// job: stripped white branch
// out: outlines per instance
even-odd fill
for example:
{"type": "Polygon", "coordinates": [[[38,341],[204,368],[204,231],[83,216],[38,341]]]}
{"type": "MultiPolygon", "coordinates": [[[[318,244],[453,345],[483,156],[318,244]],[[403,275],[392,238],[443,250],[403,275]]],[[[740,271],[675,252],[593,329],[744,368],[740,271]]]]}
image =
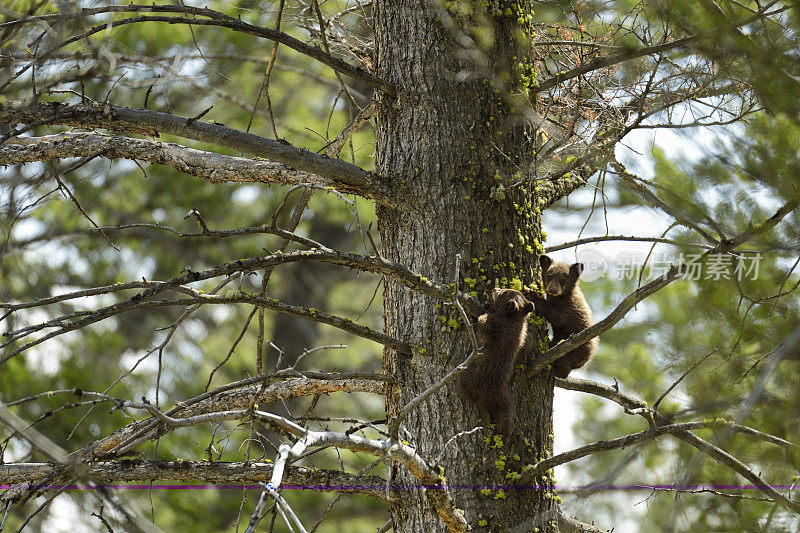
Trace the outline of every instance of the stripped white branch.
{"type": "MultiPolygon", "coordinates": [[[[377,440],[354,435],[330,431],[315,431],[306,429],[284,418],[274,414],[256,410],[252,414],[257,418],[272,422],[299,438],[292,447],[285,443],[280,446],[270,483],[267,488],[273,496],[280,503],[277,497],[286,463],[291,458],[299,458],[307,448],[330,446],[347,449],[356,452],[364,452],[381,457],[387,456],[401,463],[424,485],[433,485],[437,490],[427,492],[428,497],[440,517],[451,532],[466,532],[469,526],[462,514],[457,512],[448,491],[443,486],[441,475],[410,447],[393,439],[377,440]]],[[[293,514],[287,504],[286,508],[293,514]]]]}

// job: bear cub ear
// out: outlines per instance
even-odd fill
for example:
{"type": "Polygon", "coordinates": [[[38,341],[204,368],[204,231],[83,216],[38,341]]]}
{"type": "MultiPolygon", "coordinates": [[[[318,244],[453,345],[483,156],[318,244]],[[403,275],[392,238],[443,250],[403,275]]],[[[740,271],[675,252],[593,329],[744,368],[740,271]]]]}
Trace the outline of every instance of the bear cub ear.
{"type": "Polygon", "coordinates": [[[521,306],[517,301],[513,300],[509,300],[506,304],[505,310],[508,315],[519,314],[528,314],[534,310],[534,304],[528,300],[524,300],[524,302],[521,306]]]}
{"type": "Polygon", "coordinates": [[[543,271],[547,271],[552,263],[553,261],[550,257],[546,255],[542,255],[539,259],[540,265],[543,271]]]}
{"type": "Polygon", "coordinates": [[[508,300],[505,305],[505,310],[508,315],[510,315],[514,314],[518,311],[519,307],[516,301],[512,300],[508,300]]]}
{"type": "Polygon", "coordinates": [[[575,263],[570,266],[570,272],[579,277],[581,275],[585,268],[583,264],[584,263],[575,263]]]}

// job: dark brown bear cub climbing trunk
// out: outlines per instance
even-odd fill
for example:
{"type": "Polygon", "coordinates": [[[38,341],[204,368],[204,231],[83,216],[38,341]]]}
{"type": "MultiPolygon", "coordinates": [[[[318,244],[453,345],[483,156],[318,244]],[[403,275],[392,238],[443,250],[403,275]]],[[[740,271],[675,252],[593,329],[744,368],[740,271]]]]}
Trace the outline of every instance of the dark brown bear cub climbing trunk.
{"type": "Polygon", "coordinates": [[[534,307],[519,291],[508,289],[494,289],[493,294],[493,311],[479,317],[477,324],[477,334],[479,342],[482,346],[482,354],[471,363],[467,369],[459,375],[458,385],[462,397],[476,403],[481,410],[489,414],[496,425],[497,432],[504,435],[510,435],[515,428],[516,416],[510,383],[514,367],[527,335],[527,318],[534,307]]]}

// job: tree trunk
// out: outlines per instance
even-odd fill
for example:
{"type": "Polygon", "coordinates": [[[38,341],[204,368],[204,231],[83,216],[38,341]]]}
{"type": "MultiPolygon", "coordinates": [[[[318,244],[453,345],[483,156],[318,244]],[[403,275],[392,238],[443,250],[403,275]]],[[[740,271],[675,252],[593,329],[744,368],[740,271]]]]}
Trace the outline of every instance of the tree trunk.
{"type": "MultiPolygon", "coordinates": [[[[493,286],[518,288],[538,284],[537,259],[542,250],[540,212],[532,183],[510,186],[523,178],[532,153],[531,135],[520,118],[467,59],[428,0],[378,0],[373,4],[378,75],[397,86],[397,98],[383,97],[377,110],[377,175],[386,176],[401,201],[398,209],[378,208],[383,255],[433,279],[450,283],[453,279],[456,254],[462,254],[460,290],[473,291],[485,303],[493,286]]],[[[538,488],[513,488],[515,472],[552,454],[552,379],[548,371],[527,381],[519,364],[513,379],[517,409],[517,428],[510,438],[500,439],[490,427],[451,440],[452,436],[484,424],[477,407],[459,398],[454,381],[420,405],[404,422],[400,436],[416,447],[422,456],[439,463],[457,506],[475,529],[503,530],[525,522],[527,530],[554,531],[555,496],[550,475],[537,481],[538,488]]],[[[414,346],[412,357],[387,349],[384,353],[384,368],[397,382],[386,402],[390,422],[399,409],[466,358],[472,347],[456,309],[387,280],[384,296],[385,332],[414,346]]],[[[515,2],[508,8],[478,8],[483,14],[468,17],[473,27],[495,32],[486,52],[501,79],[515,85],[504,65],[522,63],[525,46],[511,36],[525,36],[525,23],[530,24],[530,8],[517,8],[515,2]]],[[[401,501],[390,509],[395,532],[441,531],[444,526],[428,504],[422,489],[401,490],[401,501]]],[[[545,345],[542,320],[528,330],[536,338],[534,353],[518,363],[529,364],[545,345]]],[[[390,473],[392,485],[414,485],[414,478],[396,464],[390,473]]]]}

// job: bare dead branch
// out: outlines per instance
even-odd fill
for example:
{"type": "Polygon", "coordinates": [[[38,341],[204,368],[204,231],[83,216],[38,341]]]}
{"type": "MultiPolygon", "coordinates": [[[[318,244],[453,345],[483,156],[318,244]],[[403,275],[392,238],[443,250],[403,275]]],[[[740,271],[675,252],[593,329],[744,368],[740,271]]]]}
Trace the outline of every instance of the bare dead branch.
{"type": "MultiPolygon", "coordinates": [[[[651,410],[648,414],[641,409],[635,413],[645,417],[655,415],[655,419],[661,424],[645,431],[608,441],[601,441],[552,457],[526,468],[531,474],[523,472],[523,479],[531,479],[540,473],[540,465],[544,463],[550,467],[600,451],[614,449],[643,441],[650,437],[668,433],[690,444],[700,451],[732,469],[750,481],[776,503],[800,514],[800,503],[790,500],[781,494],[754,472],[734,457],[691,432],[696,429],[722,427],[759,437],[764,440],[779,445],[800,449],[798,445],[758,431],[748,427],[724,421],[708,421],[671,424],[665,417],[651,410]]],[[[620,393],[613,388],[583,380],[557,379],[557,385],[574,390],[580,390],[605,397],[623,405],[627,412],[630,405],[647,407],[645,403],[620,393]]]]}
{"type": "MultiPolygon", "coordinates": [[[[200,238],[204,237],[227,238],[246,235],[273,234],[311,248],[325,248],[322,244],[309,238],[288,231],[282,228],[265,225],[252,226],[227,230],[215,230],[207,228],[199,232],[185,232],[172,227],[157,223],[136,223],[122,224],[114,226],[89,227],[74,230],[46,232],[10,242],[9,249],[26,247],[32,244],[56,239],[81,235],[93,235],[102,231],[107,233],[128,230],[135,230],[150,229],[171,233],[181,238],[200,238]]],[[[303,184],[302,185],[310,188],[311,184],[303,184]]]]}
{"type": "Polygon", "coordinates": [[[754,225],[750,225],[747,229],[726,242],[727,245],[734,248],[773,228],[790,213],[800,205],[800,201],[795,199],[789,201],[780,208],[769,218],[761,222],[754,225]]]}
{"type": "Polygon", "coordinates": [[[665,434],[671,434],[687,442],[699,450],[729,467],[753,483],[760,490],[788,509],[800,513],[800,504],[788,499],[734,457],[693,434],[690,430],[706,427],[706,422],[689,422],[663,425],[614,439],[598,441],[551,457],[523,468],[520,483],[527,484],[551,468],[602,451],[607,451],[626,447],[665,434]]]}
{"type": "Polygon", "coordinates": [[[555,385],[560,388],[592,394],[611,400],[623,407],[627,412],[637,409],[648,409],[647,403],[634,397],[628,395],[619,391],[617,388],[604,385],[593,381],[574,378],[569,378],[565,379],[559,378],[555,378],[555,385]]]}
{"type": "MultiPolygon", "coordinates": [[[[325,52],[329,55],[331,55],[330,48],[328,44],[328,40],[326,36],[327,32],[327,24],[317,1],[318,0],[311,0],[315,13],[316,11],[319,27],[319,35],[325,52]]],[[[338,71],[334,69],[334,73],[342,91],[353,108],[358,109],[358,106],[355,101],[343,79],[338,71]]]]}
{"type": "Polygon", "coordinates": [[[740,461],[728,453],[699,437],[690,431],[683,429],[678,429],[672,433],[678,438],[688,443],[693,446],[698,450],[708,455],[715,460],[727,466],[751,482],[760,490],[773,499],[775,503],[783,506],[788,509],[800,514],[800,503],[794,501],[789,499],[764,481],[764,480],[740,461]]]}
{"type": "Polygon", "coordinates": [[[651,237],[642,237],[617,235],[611,236],[604,236],[588,237],[556,245],[546,247],[545,250],[548,253],[566,249],[590,243],[610,241],[652,242],[655,243],[669,244],[681,247],[695,247],[708,249],[713,248],[713,246],[701,244],[687,243],[682,242],[671,239],[651,237]]]}
{"type": "MultiPolygon", "coordinates": [[[[64,477],[69,479],[68,484],[72,483],[76,478],[89,479],[82,467],[67,461],[68,457],[65,450],[56,443],[40,433],[0,402],[0,421],[10,429],[22,436],[35,448],[55,461],[49,465],[55,470],[34,484],[26,483],[20,487],[14,487],[4,492],[0,497],[0,502],[7,502],[6,510],[10,509],[11,504],[16,502],[23,503],[42,487],[44,482],[64,477]]],[[[134,507],[130,509],[123,507],[109,491],[101,490],[101,495],[115,507],[136,530],[155,533],[162,531],[152,524],[148,523],[134,507]]],[[[57,488],[55,492],[26,519],[20,529],[37,513],[55,499],[66,488],[57,488]]],[[[0,468],[0,479],[3,472],[0,468]]]]}
{"type": "MultiPolygon", "coordinates": [[[[395,94],[394,87],[369,72],[330,55],[321,49],[302,42],[281,31],[249,24],[243,21],[210,9],[182,5],[174,6],[154,5],[124,5],[82,9],[74,13],[61,13],[28,17],[0,24],[0,28],[15,26],[22,24],[52,20],[58,21],[77,18],[84,18],[94,15],[106,13],[139,13],[143,12],[166,13],[184,13],[208,18],[204,19],[162,16],[139,16],[113,21],[103,22],[79,35],[73,36],[44,53],[39,59],[72,43],[86,38],[96,33],[132,23],[153,22],[165,22],[171,24],[188,24],[194,26],[214,26],[227,28],[281,43],[326,65],[343,74],[372,86],[390,95],[395,94]]],[[[16,73],[12,79],[16,78],[34,64],[33,62],[16,73]]]]}
{"type": "MultiPolygon", "coordinates": [[[[617,388],[603,385],[594,381],[571,378],[564,379],[556,378],[555,385],[560,388],[588,393],[611,400],[623,407],[626,413],[644,417],[649,422],[655,420],[661,423],[668,423],[670,420],[648,406],[646,402],[620,392],[617,388]]],[[[735,423],[721,418],[702,422],[702,428],[724,428],[755,437],[766,442],[790,449],[800,450],[800,445],[772,435],[764,433],[753,428],[735,423]]]]}
{"type": "Polygon", "coordinates": [[[369,120],[374,113],[376,108],[376,103],[374,99],[356,115],[356,116],[331,143],[326,149],[326,155],[333,157],[337,156],[346,142],[369,120]]]}
{"type": "Polygon", "coordinates": [[[189,307],[197,305],[244,303],[256,305],[285,314],[326,324],[390,347],[402,353],[410,353],[410,346],[383,333],[355,323],[348,319],[314,309],[286,304],[272,298],[242,293],[232,296],[221,296],[205,293],[182,287],[180,292],[189,292],[194,297],[185,299],[170,299],[135,301],[131,300],[103,308],[91,313],[79,312],[34,326],[24,328],[6,333],[13,338],[2,345],[4,347],[37,331],[47,328],[57,327],[58,329],[26,343],[0,358],[0,365],[24,351],[53,338],[128,311],[177,306],[189,307]]]}
{"type": "MultiPolygon", "coordinates": [[[[298,397],[336,392],[366,392],[376,394],[384,394],[386,385],[383,381],[372,378],[351,377],[344,373],[339,380],[329,374],[326,379],[310,378],[303,376],[272,383],[264,387],[253,385],[242,387],[241,383],[262,383],[270,380],[270,375],[259,376],[221,387],[200,395],[164,412],[167,416],[174,417],[179,414],[183,417],[198,416],[211,413],[249,408],[252,404],[266,404],[298,397]]],[[[70,455],[76,460],[87,462],[97,459],[107,459],[124,453],[149,440],[159,437],[159,428],[163,429],[159,421],[152,418],[131,423],[100,440],[70,455]]]]}
{"type": "MultiPolygon", "coordinates": [[[[156,136],[161,132],[238,150],[275,161],[307,173],[313,174],[326,179],[342,191],[372,197],[393,203],[381,184],[373,174],[343,160],[326,157],[274,140],[232,129],[220,124],[197,121],[163,112],[88,102],[77,104],[64,104],[56,102],[16,103],[0,105],[0,121],[13,124],[38,122],[90,128],[102,128],[129,133],[156,136]]],[[[173,153],[165,153],[166,145],[150,158],[159,158],[159,163],[168,164],[173,154],[187,157],[189,161],[182,165],[179,160],[170,166],[179,165],[188,168],[192,162],[202,161],[203,152],[172,149],[173,153]]],[[[123,153],[128,152],[133,159],[146,159],[146,148],[154,145],[133,142],[119,156],[128,157],[123,153]]],[[[243,171],[250,164],[240,158],[223,158],[214,160],[234,165],[232,170],[243,171]]],[[[94,155],[99,153],[86,143],[71,141],[73,149],[94,155]]],[[[122,150],[119,138],[109,137],[105,142],[112,149],[122,150]]],[[[288,178],[287,169],[273,168],[270,172],[284,170],[284,179],[288,178]]],[[[56,144],[70,143],[68,135],[56,144]]],[[[259,175],[263,176],[266,168],[262,167],[259,175]]],[[[16,149],[25,152],[32,149],[16,149]]],[[[304,180],[294,179],[298,183],[304,180]]]]}
{"type": "MultiPolygon", "coordinates": [[[[548,365],[578,346],[606,331],[623,318],[628,311],[641,300],[663,288],[686,272],[686,264],[682,263],[678,266],[673,265],[661,276],[630,294],[604,319],[561,342],[543,354],[528,372],[528,376],[534,375],[548,365]]],[[[726,253],[730,252],[740,245],[773,228],[800,204],[797,200],[792,200],[779,209],[774,215],[759,224],[753,225],[733,238],[725,239],[714,247],[706,251],[704,255],[710,255],[726,253]]]]}
{"type": "MultiPolygon", "coordinates": [[[[26,350],[54,337],[129,310],[199,303],[251,303],[265,306],[292,315],[327,323],[357,334],[367,334],[373,340],[381,339],[404,353],[411,353],[408,346],[383,334],[334,316],[316,312],[310,309],[286,305],[271,299],[243,294],[236,296],[222,297],[209,294],[202,294],[184,286],[190,283],[220,276],[227,276],[237,272],[247,272],[270,266],[301,261],[320,261],[391,276],[407,286],[427,295],[444,300],[450,299],[450,290],[402,266],[380,257],[364,256],[324,248],[246,259],[232,262],[225,265],[201,272],[188,271],[185,275],[155,285],[129,299],[90,313],[81,312],[76,315],[61,317],[36,326],[5,334],[12,339],[5,342],[2,347],[30,334],[48,327],[60,328],[8,352],[0,358],[0,365],[26,350]],[[153,297],[166,290],[175,290],[196,295],[193,300],[170,300],[152,301],[153,297]]],[[[459,293],[459,301],[475,316],[481,315],[484,308],[476,299],[463,293],[459,293]]]]}
{"type": "Polygon", "coordinates": [[[220,296],[197,293],[193,299],[169,300],[158,302],[160,306],[172,305],[205,304],[217,304],[246,303],[256,305],[288,315],[330,325],[356,335],[379,343],[403,353],[411,353],[409,344],[393,338],[383,333],[341,317],[312,308],[291,305],[280,302],[273,298],[241,293],[233,296],[220,296]]]}
{"type": "Polygon", "coordinates": [[[537,476],[541,475],[551,468],[602,451],[608,451],[622,448],[672,432],[678,429],[686,427],[692,429],[702,427],[702,423],[685,423],[681,424],[669,424],[627,435],[615,439],[598,441],[545,459],[535,464],[524,467],[521,473],[520,484],[527,484],[533,482],[537,476]]]}
{"type": "MultiPolygon", "coordinates": [[[[174,482],[201,482],[211,484],[255,484],[269,481],[274,463],[244,462],[169,461],[134,460],[93,462],[83,465],[87,476],[98,483],[111,484],[122,482],[144,483],[162,479],[174,482]]],[[[285,475],[285,484],[299,486],[309,490],[333,491],[365,495],[383,500],[387,499],[383,479],[375,476],[358,476],[335,470],[289,466],[285,475]]],[[[0,465],[0,485],[31,484],[59,473],[58,467],[51,463],[18,463],[0,465]]],[[[396,496],[395,491],[390,491],[388,501],[393,501],[396,496]]],[[[57,484],[60,478],[56,477],[51,483],[57,484]]]]}
{"type": "Polygon", "coordinates": [[[255,411],[255,415],[275,422],[298,438],[294,445],[282,444],[275,465],[272,478],[266,490],[276,493],[282,481],[282,468],[288,456],[298,457],[309,447],[332,446],[358,452],[363,452],[378,456],[386,456],[403,464],[427,489],[426,494],[430,502],[451,533],[462,533],[470,529],[462,513],[457,510],[447,488],[444,483],[443,472],[432,467],[411,447],[392,439],[382,441],[330,431],[314,431],[303,428],[277,415],[270,413],[255,411]]]}
{"type": "Polygon", "coordinates": [[[590,61],[579,66],[546,79],[540,82],[536,90],[538,92],[546,91],[561,84],[566,81],[606,67],[648,55],[658,54],[668,50],[686,46],[697,39],[697,36],[691,36],[680,39],[664,42],[654,45],[632,50],[628,50],[611,56],[597,56],[590,61]]]}
{"type": "Polygon", "coordinates": [[[538,198],[540,209],[545,209],[549,207],[558,200],[567,196],[576,190],[586,185],[589,179],[595,170],[593,166],[585,165],[572,172],[568,170],[559,170],[553,177],[536,180],[536,191],[538,198]]]}
{"type": "Polygon", "coordinates": [[[663,211],[674,218],[678,223],[686,227],[694,230],[708,241],[715,244],[719,242],[695,222],[691,220],[691,216],[672,206],[666,203],[659,198],[651,191],[642,185],[637,177],[626,170],[624,166],[614,160],[610,165],[627,186],[650,205],[663,211]]]}
{"type": "Polygon", "coordinates": [[[34,447],[51,459],[57,462],[62,463],[66,461],[67,453],[62,447],[55,443],[32,427],[24,420],[12,411],[2,402],[0,402],[0,422],[15,433],[22,436],[34,447]]]}
{"type": "Polygon", "coordinates": [[[709,352],[696,362],[688,369],[665,390],[653,404],[653,410],[658,410],[658,407],[663,399],[679,384],[696,368],[709,357],[713,354],[717,352],[716,347],[713,350],[709,352]]]}
{"type": "Polygon", "coordinates": [[[569,517],[560,512],[556,507],[548,511],[542,511],[515,526],[504,529],[510,533],[525,533],[538,530],[542,526],[549,523],[557,524],[556,530],[560,533],[605,533],[609,530],[604,530],[592,525],[584,523],[569,517]]]}
{"type": "Polygon", "coordinates": [[[567,516],[559,512],[557,517],[559,532],[562,533],[605,533],[610,530],[602,529],[592,524],[588,524],[567,516]]]}

